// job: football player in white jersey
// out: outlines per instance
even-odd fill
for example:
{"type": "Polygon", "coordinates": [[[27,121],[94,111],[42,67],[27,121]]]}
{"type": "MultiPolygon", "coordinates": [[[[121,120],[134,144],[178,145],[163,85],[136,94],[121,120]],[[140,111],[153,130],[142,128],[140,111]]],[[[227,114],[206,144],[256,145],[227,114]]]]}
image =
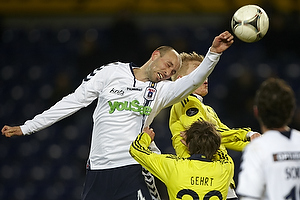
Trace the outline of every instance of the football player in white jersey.
{"type": "Polygon", "coordinates": [[[237,190],[241,200],[252,200],[256,199],[271,200],[300,200],[300,132],[288,126],[293,116],[296,105],[295,95],[291,87],[286,82],[281,79],[275,78],[270,78],[262,83],[255,96],[254,113],[261,127],[262,136],[253,140],[250,144],[247,145],[243,154],[237,190]]]}
{"type": "MultiPolygon", "coordinates": [[[[179,101],[201,85],[213,70],[219,59],[221,54],[233,44],[233,37],[227,30],[214,38],[211,46],[199,68],[189,75],[174,82],[168,80],[179,68],[181,64],[181,60],[179,55],[173,48],[165,46],[159,48],[154,51],[149,59],[144,65],[139,68],[130,63],[115,62],[98,68],[85,78],[82,83],[73,93],[66,96],[49,109],[29,120],[22,125],[13,127],[6,125],[2,128],[2,134],[8,137],[15,136],[28,135],[43,129],[73,114],[82,108],[87,106],[97,99],[97,104],[93,116],[93,127],[91,145],[87,167],[87,173],[82,196],[82,200],[118,200],[151,199],[150,195],[142,175],[142,167],[130,156],[129,152],[130,144],[143,129],[150,125],[156,115],[163,109],[179,101]]],[[[158,194],[154,192],[153,197],[159,198],[158,194]]]]}

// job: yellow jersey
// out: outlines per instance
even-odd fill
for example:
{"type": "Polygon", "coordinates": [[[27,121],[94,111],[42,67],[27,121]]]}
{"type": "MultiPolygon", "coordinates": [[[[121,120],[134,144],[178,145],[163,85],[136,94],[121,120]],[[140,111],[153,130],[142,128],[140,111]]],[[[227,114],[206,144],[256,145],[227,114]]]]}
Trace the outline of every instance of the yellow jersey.
{"type": "Polygon", "coordinates": [[[180,136],[180,132],[187,130],[192,123],[198,120],[202,120],[210,122],[215,125],[217,130],[222,136],[221,150],[226,148],[237,151],[242,151],[249,142],[246,136],[251,130],[250,128],[241,128],[231,129],[221,122],[219,118],[213,108],[209,106],[202,103],[196,96],[192,94],[185,99],[173,105],[170,112],[169,128],[170,128],[172,135],[172,143],[177,155],[185,157],[190,155],[189,154],[186,147],[179,141],[183,138],[180,136]]]}
{"type": "Polygon", "coordinates": [[[226,199],[230,182],[233,177],[234,169],[234,164],[232,159],[229,155],[221,153],[223,155],[217,160],[212,161],[206,159],[205,156],[198,154],[192,155],[188,158],[181,158],[181,157],[169,154],[158,154],[151,152],[148,148],[151,142],[150,136],[146,133],[141,133],[131,145],[130,149],[130,153],[135,160],[137,161],[145,168],[158,178],[166,185],[169,197],[170,200],[187,199],[200,199],[198,200],[207,199],[226,199]]]}
{"type": "MultiPolygon", "coordinates": [[[[249,128],[239,128],[231,129],[221,122],[218,116],[212,107],[207,105],[203,104],[201,95],[199,100],[196,95],[192,94],[185,99],[173,105],[170,112],[169,128],[170,128],[172,135],[172,144],[174,148],[177,155],[185,158],[190,156],[187,147],[182,144],[181,139],[180,132],[187,130],[192,123],[198,120],[204,120],[209,122],[215,125],[217,130],[222,136],[220,150],[216,156],[216,160],[220,156],[220,152],[227,154],[226,148],[237,151],[242,151],[249,142],[246,136],[251,129],[249,128]]],[[[231,188],[235,188],[235,183],[232,177],[231,184],[231,188]]]]}

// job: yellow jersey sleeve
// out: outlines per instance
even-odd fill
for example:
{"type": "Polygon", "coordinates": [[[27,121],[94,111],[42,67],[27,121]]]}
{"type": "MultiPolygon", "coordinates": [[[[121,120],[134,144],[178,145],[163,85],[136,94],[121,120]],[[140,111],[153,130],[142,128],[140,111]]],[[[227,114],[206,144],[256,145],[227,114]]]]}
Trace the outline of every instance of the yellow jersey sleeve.
{"type": "Polygon", "coordinates": [[[182,111],[184,110],[180,109],[180,106],[178,102],[177,104],[173,105],[170,112],[169,125],[172,135],[172,145],[174,149],[177,156],[182,157],[188,157],[190,156],[189,152],[187,148],[181,141],[183,139],[180,135],[180,132],[183,131],[187,130],[187,127],[184,126],[184,124],[182,124],[180,120],[180,116],[182,115],[182,111]]]}
{"type": "Polygon", "coordinates": [[[156,154],[147,149],[151,141],[149,135],[145,133],[141,133],[131,145],[130,148],[130,153],[141,165],[158,178],[166,185],[170,200],[183,199],[210,199],[214,197],[217,199],[226,199],[229,185],[233,177],[234,165],[230,155],[221,155],[218,161],[211,161],[204,158],[200,155],[194,155],[189,158],[181,158],[177,156],[168,154],[156,154]]]}
{"type": "MultiPolygon", "coordinates": [[[[161,166],[164,165],[163,160],[165,156],[163,155],[165,154],[158,154],[154,153],[148,148],[151,142],[151,140],[150,136],[146,133],[140,133],[130,147],[130,153],[133,158],[144,167],[152,174],[162,180],[166,179],[169,175],[169,172],[173,170],[171,169],[165,171],[163,167],[161,166]]],[[[174,166],[170,166],[171,168],[174,166]]]]}

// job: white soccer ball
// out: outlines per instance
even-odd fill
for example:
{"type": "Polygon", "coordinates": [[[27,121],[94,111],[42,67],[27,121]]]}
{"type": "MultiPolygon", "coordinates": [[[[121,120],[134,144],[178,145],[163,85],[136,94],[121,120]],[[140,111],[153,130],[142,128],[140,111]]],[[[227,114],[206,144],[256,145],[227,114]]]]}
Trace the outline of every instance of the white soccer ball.
{"type": "Polygon", "coordinates": [[[260,7],[256,5],[245,5],[237,10],[234,14],[231,21],[231,27],[233,32],[236,36],[236,37],[245,42],[251,43],[254,42],[258,41],[264,37],[267,32],[269,28],[269,19],[266,12],[260,7]]]}

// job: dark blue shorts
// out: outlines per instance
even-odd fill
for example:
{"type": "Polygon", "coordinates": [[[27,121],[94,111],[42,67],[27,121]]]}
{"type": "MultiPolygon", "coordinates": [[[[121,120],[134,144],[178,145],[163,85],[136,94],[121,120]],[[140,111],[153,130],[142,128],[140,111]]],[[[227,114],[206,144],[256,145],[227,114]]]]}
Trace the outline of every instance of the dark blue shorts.
{"type": "Polygon", "coordinates": [[[143,199],[148,200],[152,200],[144,178],[142,174],[142,167],[139,165],[130,165],[126,166],[112,169],[98,170],[87,170],[86,178],[82,195],[81,199],[84,200],[139,200],[143,199]]]}

